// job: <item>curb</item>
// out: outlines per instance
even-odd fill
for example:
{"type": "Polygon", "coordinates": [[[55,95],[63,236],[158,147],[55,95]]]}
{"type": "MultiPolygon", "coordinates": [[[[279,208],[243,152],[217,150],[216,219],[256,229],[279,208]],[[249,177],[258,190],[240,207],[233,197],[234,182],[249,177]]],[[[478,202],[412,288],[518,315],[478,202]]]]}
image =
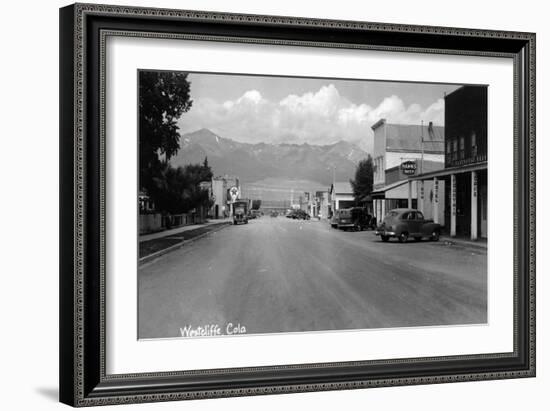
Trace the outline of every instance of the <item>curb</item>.
{"type": "Polygon", "coordinates": [[[487,252],[487,245],[485,244],[479,244],[467,242],[455,241],[449,238],[441,237],[439,243],[445,246],[456,246],[476,251],[482,251],[487,252]]]}
{"type": "Polygon", "coordinates": [[[182,241],[164,249],[160,250],[156,252],[143,257],[139,258],[138,263],[138,267],[146,263],[162,256],[170,252],[180,248],[185,245],[189,244],[210,234],[218,231],[227,226],[232,225],[229,223],[222,223],[214,225],[212,230],[208,231],[190,239],[182,241]]]}

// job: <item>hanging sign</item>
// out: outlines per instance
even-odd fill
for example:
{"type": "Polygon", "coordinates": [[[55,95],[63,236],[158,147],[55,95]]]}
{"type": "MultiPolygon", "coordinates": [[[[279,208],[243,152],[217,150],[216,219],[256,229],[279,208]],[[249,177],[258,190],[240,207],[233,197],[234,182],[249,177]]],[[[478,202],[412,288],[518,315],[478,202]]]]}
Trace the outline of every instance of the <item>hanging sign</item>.
{"type": "Polygon", "coordinates": [[[408,160],[401,163],[401,169],[404,175],[414,175],[416,172],[417,166],[416,161],[412,160],[408,160]]]}

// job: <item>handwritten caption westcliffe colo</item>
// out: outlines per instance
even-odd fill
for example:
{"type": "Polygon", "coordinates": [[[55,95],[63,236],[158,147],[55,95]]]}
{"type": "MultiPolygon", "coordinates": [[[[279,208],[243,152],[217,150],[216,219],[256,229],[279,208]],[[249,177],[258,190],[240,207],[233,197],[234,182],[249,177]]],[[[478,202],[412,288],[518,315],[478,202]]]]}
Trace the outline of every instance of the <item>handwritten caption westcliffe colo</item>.
{"type": "Polygon", "coordinates": [[[218,324],[208,324],[196,326],[190,325],[185,325],[184,327],[180,327],[180,333],[181,337],[202,337],[217,336],[228,335],[247,334],[246,326],[239,324],[241,323],[235,324],[229,322],[225,326],[221,326],[218,324]]]}

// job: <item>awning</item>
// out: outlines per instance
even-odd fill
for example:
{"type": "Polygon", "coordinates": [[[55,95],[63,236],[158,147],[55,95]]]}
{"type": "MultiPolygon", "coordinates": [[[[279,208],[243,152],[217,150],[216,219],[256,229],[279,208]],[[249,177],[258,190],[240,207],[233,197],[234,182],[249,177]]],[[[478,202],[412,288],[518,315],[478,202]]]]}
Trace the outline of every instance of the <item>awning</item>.
{"type": "Polygon", "coordinates": [[[387,192],[402,186],[408,183],[408,180],[401,180],[396,182],[395,182],[384,187],[378,190],[371,193],[372,199],[382,199],[386,198],[386,194],[387,192]]]}
{"type": "Polygon", "coordinates": [[[429,180],[437,177],[444,177],[456,174],[464,173],[474,171],[483,170],[487,169],[487,162],[486,162],[476,163],[446,168],[439,170],[418,175],[409,177],[409,181],[429,180]]]}

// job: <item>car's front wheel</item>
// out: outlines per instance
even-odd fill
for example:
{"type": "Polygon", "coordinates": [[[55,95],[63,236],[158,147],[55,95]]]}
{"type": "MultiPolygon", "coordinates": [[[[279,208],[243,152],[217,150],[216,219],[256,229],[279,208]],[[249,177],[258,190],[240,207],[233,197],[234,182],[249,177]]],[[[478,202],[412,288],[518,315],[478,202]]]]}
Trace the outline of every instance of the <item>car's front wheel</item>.
{"type": "Polygon", "coordinates": [[[398,238],[399,242],[403,243],[407,241],[408,239],[408,233],[404,232],[402,233],[398,236],[398,238]]]}
{"type": "Polygon", "coordinates": [[[439,241],[440,234],[439,231],[435,230],[437,231],[435,231],[431,234],[430,239],[432,241],[439,241]]]}
{"type": "Polygon", "coordinates": [[[386,235],[381,235],[381,240],[384,242],[388,242],[390,237],[386,235]]]}

